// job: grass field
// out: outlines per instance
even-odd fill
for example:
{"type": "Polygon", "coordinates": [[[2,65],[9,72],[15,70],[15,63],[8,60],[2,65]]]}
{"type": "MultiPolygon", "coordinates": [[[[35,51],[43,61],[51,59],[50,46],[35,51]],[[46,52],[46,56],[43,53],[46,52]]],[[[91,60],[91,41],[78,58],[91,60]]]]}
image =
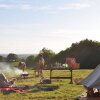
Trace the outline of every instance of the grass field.
{"type": "MultiPolygon", "coordinates": [[[[60,79],[59,80],[57,79],[52,79],[52,84],[40,84],[39,85],[40,80],[39,78],[35,78],[33,77],[34,71],[30,69],[27,69],[30,78],[17,80],[15,84],[16,85],[35,85],[39,84],[38,85],[49,86],[58,86],[58,89],[56,89],[52,91],[46,91],[40,90],[42,91],[38,90],[38,91],[33,88],[34,89],[30,92],[24,93],[14,93],[16,92],[7,94],[3,95],[1,91],[0,93],[0,100],[72,100],[79,95],[84,91],[84,89],[82,85],[76,85],[75,83],[73,84],[69,84],[70,80],[68,79],[62,79],[64,80],[60,79]]],[[[74,71],[73,72],[73,79],[78,78],[83,78],[87,76],[92,70],[76,70],[74,71]]],[[[69,74],[69,72],[67,71],[54,71],[53,74],[55,76],[62,76],[60,75],[65,76],[69,74]]],[[[43,72],[45,78],[49,78],[49,71],[46,70],[44,71],[43,72]]]]}

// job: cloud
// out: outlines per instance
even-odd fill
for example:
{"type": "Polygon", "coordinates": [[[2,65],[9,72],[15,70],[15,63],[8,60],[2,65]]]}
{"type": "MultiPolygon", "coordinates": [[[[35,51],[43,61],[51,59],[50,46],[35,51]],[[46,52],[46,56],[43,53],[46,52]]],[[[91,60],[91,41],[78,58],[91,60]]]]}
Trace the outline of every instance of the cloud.
{"type": "Polygon", "coordinates": [[[54,12],[52,13],[57,12],[68,10],[79,10],[87,8],[90,8],[91,6],[91,4],[89,3],[84,3],[78,2],[80,3],[70,3],[62,5],[54,6],[50,5],[46,6],[48,5],[44,6],[46,5],[34,8],[34,11],[39,11],[50,12],[54,12]]]}
{"type": "Polygon", "coordinates": [[[59,7],[60,10],[73,9],[79,9],[91,7],[91,5],[86,3],[69,3],[71,4],[67,4],[63,7],[59,7]]]}
{"type": "Polygon", "coordinates": [[[0,8],[5,9],[13,9],[26,10],[31,10],[32,8],[33,7],[29,4],[8,4],[4,3],[6,4],[0,4],[0,8]]]}
{"type": "Polygon", "coordinates": [[[49,10],[53,10],[53,7],[49,5],[47,6],[43,6],[35,8],[38,10],[45,10],[43,11],[49,10]]]}
{"type": "Polygon", "coordinates": [[[51,13],[51,11],[55,12],[58,11],[62,11],[72,9],[80,9],[87,8],[91,7],[91,3],[83,2],[78,2],[76,3],[71,3],[60,5],[61,4],[54,6],[56,5],[48,5],[38,6],[38,5],[33,7],[32,4],[28,3],[2,3],[0,4],[0,8],[1,8],[5,9],[3,8],[8,9],[18,9],[24,11],[22,10],[26,11],[24,10],[28,11],[26,10],[39,11],[50,11],[51,13]]]}
{"type": "Polygon", "coordinates": [[[15,6],[11,4],[0,4],[0,8],[4,8],[8,9],[9,8],[13,8],[15,6]]]}
{"type": "Polygon", "coordinates": [[[19,9],[24,10],[32,10],[32,6],[28,4],[22,4],[18,6],[19,9]]]}

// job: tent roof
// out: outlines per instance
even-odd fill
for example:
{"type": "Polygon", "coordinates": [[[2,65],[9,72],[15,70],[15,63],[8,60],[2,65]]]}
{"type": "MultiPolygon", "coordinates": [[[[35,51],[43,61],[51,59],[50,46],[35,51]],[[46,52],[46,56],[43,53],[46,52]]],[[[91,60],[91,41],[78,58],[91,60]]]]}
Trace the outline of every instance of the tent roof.
{"type": "Polygon", "coordinates": [[[86,78],[81,81],[81,85],[82,84],[88,87],[100,89],[100,64],[86,77],[86,78]]]}

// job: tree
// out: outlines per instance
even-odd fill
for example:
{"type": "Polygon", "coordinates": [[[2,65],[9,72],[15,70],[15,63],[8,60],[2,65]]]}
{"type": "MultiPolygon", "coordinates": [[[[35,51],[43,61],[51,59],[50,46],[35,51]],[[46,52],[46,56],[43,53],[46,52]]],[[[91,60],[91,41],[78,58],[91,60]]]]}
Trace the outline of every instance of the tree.
{"type": "Polygon", "coordinates": [[[26,66],[29,67],[33,67],[35,64],[35,59],[34,55],[31,55],[27,57],[26,60],[26,66]]]}
{"type": "Polygon", "coordinates": [[[73,56],[71,57],[75,57],[77,62],[80,63],[80,67],[84,69],[89,68],[95,68],[99,63],[100,65],[100,42],[90,40],[86,39],[84,40],[83,40],[78,43],[72,43],[71,47],[68,48],[64,50],[59,52],[55,57],[55,61],[63,63],[65,62],[66,57],[73,56]]]}
{"type": "Polygon", "coordinates": [[[0,62],[3,62],[5,59],[3,56],[0,56],[0,62]]]}
{"type": "Polygon", "coordinates": [[[55,54],[52,50],[45,48],[44,48],[39,52],[38,57],[41,53],[42,54],[44,58],[47,65],[51,65],[49,64],[53,63],[53,58],[55,55],[55,54]]]}
{"type": "Polygon", "coordinates": [[[19,57],[15,54],[14,53],[10,53],[9,55],[8,53],[7,60],[8,62],[17,61],[19,61],[19,57]]]}

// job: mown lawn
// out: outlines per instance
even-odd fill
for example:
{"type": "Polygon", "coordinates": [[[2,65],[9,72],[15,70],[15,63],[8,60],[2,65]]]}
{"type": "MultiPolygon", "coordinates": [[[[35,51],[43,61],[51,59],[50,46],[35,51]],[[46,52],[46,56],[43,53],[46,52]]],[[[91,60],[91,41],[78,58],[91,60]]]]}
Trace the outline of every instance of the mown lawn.
{"type": "MultiPolygon", "coordinates": [[[[14,93],[16,92],[7,94],[4,95],[1,91],[0,94],[0,100],[72,100],[79,95],[85,90],[82,85],[76,85],[75,83],[73,84],[69,84],[70,80],[68,79],[62,79],[64,80],[60,79],[59,80],[57,79],[52,79],[52,84],[43,84],[41,85],[47,86],[58,86],[58,89],[56,89],[52,91],[34,90],[36,89],[32,88],[34,89],[30,92],[24,93],[14,93]]],[[[40,80],[39,78],[35,78],[33,77],[34,71],[30,69],[27,70],[29,74],[29,78],[25,79],[21,79],[16,81],[15,85],[38,85],[36,84],[40,85],[42,84],[39,84],[40,80]]],[[[73,72],[73,79],[78,78],[83,78],[87,76],[92,70],[76,70],[74,71],[73,72]]],[[[55,76],[65,76],[69,74],[68,71],[54,71],[53,74],[55,76]]],[[[43,70],[44,76],[45,78],[49,78],[49,71],[45,70],[44,72],[43,70]]]]}

